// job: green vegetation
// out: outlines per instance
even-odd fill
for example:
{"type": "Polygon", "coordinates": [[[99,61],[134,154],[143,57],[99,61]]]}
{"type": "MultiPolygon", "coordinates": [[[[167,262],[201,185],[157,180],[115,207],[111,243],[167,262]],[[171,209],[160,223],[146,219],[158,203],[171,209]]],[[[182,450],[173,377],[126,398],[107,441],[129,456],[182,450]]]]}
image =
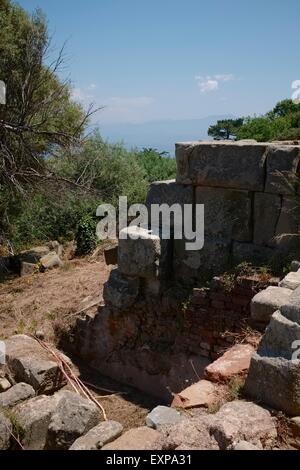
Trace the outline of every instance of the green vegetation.
{"type": "Polygon", "coordinates": [[[91,106],[87,111],[71,100],[71,86],[69,81],[62,81],[59,77],[63,62],[63,51],[58,54],[58,58],[50,63],[49,54],[50,44],[45,17],[39,10],[30,16],[20,7],[9,0],[0,0],[0,77],[7,85],[7,105],[0,105],[0,245],[9,247],[9,251],[16,251],[23,247],[52,239],[60,240],[77,238],[79,242],[78,251],[84,254],[94,246],[95,242],[91,234],[96,208],[102,202],[116,204],[120,195],[127,195],[129,204],[144,201],[149,183],[153,181],[174,178],[176,170],[175,160],[153,149],[127,151],[122,144],[109,144],[102,139],[98,131],[86,137],[90,116],[94,112],[91,106]],[[83,241],[84,235],[88,234],[87,240],[83,241]]]}
{"type": "Polygon", "coordinates": [[[264,141],[285,140],[296,140],[300,139],[300,104],[295,103],[291,100],[287,99],[277,103],[273,110],[261,116],[249,117],[231,120],[218,121],[216,125],[211,126],[208,131],[208,134],[217,140],[229,140],[254,139],[260,142],[264,141]]]}

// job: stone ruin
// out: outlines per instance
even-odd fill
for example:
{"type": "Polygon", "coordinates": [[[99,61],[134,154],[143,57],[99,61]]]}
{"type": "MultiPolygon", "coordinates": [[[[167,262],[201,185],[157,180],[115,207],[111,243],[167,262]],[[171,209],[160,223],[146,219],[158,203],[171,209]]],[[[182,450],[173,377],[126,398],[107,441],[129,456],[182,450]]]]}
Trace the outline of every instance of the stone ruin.
{"type": "Polygon", "coordinates": [[[257,266],[268,264],[277,269],[300,255],[299,217],[297,211],[298,178],[300,146],[292,143],[258,143],[251,141],[236,142],[190,142],[176,144],[177,174],[176,180],[151,183],[146,202],[148,206],[156,203],[205,205],[205,242],[202,250],[189,251],[185,249],[185,240],[164,240],[161,236],[162,227],[152,231],[137,227],[130,227],[124,230],[135,235],[140,235],[138,239],[120,239],[118,249],[118,266],[112,270],[103,291],[104,303],[96,315],[78,319],[73,334],[73,349],[93,367],[108,376],[136,387],[169,402],[173,394],[202,377],[206,366],[234,341],[226,332],[239,332],[247,322],[265,327],[274,311],[280,309],[273,316],[257,352],[253,356],[246,386],[249,394],[268,404],[292,414],[300,413],[300,364],[291,360],[291,340],[300,339],[300,287],[293,291],[290,286],[278,286],[278,279],[268,279],[264,286],[258,278],[244,276],[230,292],[217,276],[247,260],[257,266]],[[267,299],[260,291],[267,287],[267,299]],[[254,294],[265,297],[260,301],[254,294]],[[276,392],[271,393],[274,382],[276,392]]]}

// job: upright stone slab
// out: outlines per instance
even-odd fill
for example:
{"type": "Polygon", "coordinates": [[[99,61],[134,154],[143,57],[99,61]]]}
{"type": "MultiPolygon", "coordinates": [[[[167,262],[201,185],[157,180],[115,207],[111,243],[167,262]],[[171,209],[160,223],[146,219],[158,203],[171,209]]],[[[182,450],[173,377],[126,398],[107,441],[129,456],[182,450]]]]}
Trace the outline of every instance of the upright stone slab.
{"type": "Polygon", "coordinates": [[[274,237],[276,232],[276,226],[280,215],[281,209],[281,200],[280,196],[276,194],[260,193],[255,193],[254,198],[254,235],[253,240],[255,244],[260,245],[267,245],[272,243],[274,237]]]}
{"type": "Polygon", "coordinates": [[[121,308],[125,309],[130,307],[135,301],[139,293],[139,289],[140,283],[138,277],[130,277],[122,274],[118,268],[111,271],[108,281],[104,284],[103,293],[103,298],[106,304],[111,305],[116,308],[120,309],[121,308]]]}
{"type": "Polygon", "coordinates": [[[262,144],[213,142],[192,142],[188,143],[180,143],[176,144],[177,175],[176,181],[180,184],[191,184],[195,185],[249,190],[256,191],[264,191],[264,177],[265,173],[266,145],[262,144]]]}
{"type": "Polygon", "coordinates": [[[134,226],[123,229],[120,233],[118,256],[118,263],[120,272],[128,276],[147,278],[157,278],[166,275],[169,267],[168,264],[170,254],[169,250],[170,246],[170,240],[162,240],[159,229],[154,229],[150,230],[134,226]]]}
{"type": "Polygon", "coordinates": [[[242,191],[218,188],[196,187],[196,204],[204,204],[205,236],[210,237],[219,237],[224,239],[242,241],[252,241],[251,218],[252,213],[251,202],[251,194],[247,191],[242,191]]]}
{"type": "Polygon", "coordinates": [[[253,243],[249,243],[239,242],[234,241],[232,245],[232,260],[235,265],[237,265],[243,262],[250,262],[257,266],[265,264],[272,260],[276,254],[274,249],[266,246],[258,245],[253,243]]]}
{"type": "Polygon", "coordinates": [[[277,146],[273,145],[269,147],[267,155],[267,175],[265,189],[266,192],[279,194],[288,195],[294,192],[295,179],[300,159],[300,146],[277,146]]]}
{"type": "Polygon", "coordinates": [[[251,318],[255,321],[261,323],[268,323],[270,319],[274,312],[288,302],[292,294],[292,291],[288,289],[281,287],[271,286],[263,290],[254,296],[251,302],[251,318]]]}

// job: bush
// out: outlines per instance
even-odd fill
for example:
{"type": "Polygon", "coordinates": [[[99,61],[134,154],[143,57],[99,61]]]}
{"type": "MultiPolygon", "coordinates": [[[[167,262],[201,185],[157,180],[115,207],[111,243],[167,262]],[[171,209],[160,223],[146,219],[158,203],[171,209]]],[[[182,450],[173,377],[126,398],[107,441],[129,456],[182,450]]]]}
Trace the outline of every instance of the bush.
{"type": "Polygon", "coordinates": [[[80,220],[78,226],[76,236],[75,238],[77,247],[76,250],[76,254],[80,256],[86,255],[90,253],[95,249],[97,245],[96,228],[97,223],[94,217],[90,215],[84,215],[80,220]]]}

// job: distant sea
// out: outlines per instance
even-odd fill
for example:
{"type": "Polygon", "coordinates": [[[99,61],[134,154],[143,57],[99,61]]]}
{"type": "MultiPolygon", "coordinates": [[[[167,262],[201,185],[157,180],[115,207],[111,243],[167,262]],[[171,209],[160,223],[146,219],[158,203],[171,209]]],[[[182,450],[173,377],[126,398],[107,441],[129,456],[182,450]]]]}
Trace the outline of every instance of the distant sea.
{"type": "Polygon", "coordinates": [[[161,152],[166,151],[173,157],[175,153],[175,143],[182,141],[205,140],[210,140],[207,134],[208,127],[218,120],[232,118],[232,115],[218,115],[197,119],[173,120],[152,121],[140,123],[107,123],[99,124],[100,132],[103,138],[111,143],[122,142],[127,149],[135,148],[154,148],[161,152]]]}

